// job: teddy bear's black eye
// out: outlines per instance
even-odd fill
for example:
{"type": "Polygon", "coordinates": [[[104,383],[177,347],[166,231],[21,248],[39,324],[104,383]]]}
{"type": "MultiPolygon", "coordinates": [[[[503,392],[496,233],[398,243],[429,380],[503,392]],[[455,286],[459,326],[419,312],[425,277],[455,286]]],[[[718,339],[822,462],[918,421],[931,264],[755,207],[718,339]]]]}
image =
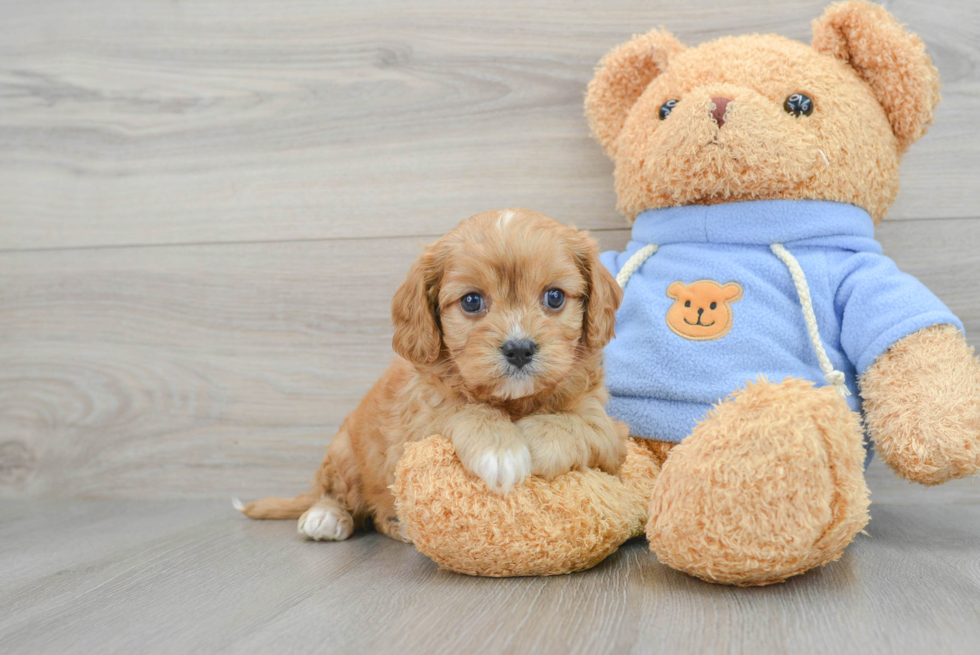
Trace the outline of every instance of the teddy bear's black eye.
{"type": "Polygon", "coordinates": [[[710,309],[714,311],[717,307],[717,303],[716,302],[712,302],[710,305],[710,309]]]}
{"type": "Polygon", "coordinates": [[[464,312],[473,314],[481,311],[484,307],[484,302],[482,296],[476,293],[467,293],[460,301],[460,305],[464,312]]]}
{"type": "Polygon", "coordinates": [[[813,102],[811,98],[804,94],[800,93],[795,93],[787,97],[783,106],[785,111],[792,114],[797,117],[811,115],[813,110],[813,102]]]}
{"type": "Polygon", "coordinates": [[[689,300],[687,301],[686,301],[684,306],[689,308],[691,305],[691,301],[689,300]]]}
{"type": "Polygon", "coordinates": [[[667,101],[660,107],[659,112],[659,119],[664,121],[671,112],[678,102],[675,98],[667,101]]]}

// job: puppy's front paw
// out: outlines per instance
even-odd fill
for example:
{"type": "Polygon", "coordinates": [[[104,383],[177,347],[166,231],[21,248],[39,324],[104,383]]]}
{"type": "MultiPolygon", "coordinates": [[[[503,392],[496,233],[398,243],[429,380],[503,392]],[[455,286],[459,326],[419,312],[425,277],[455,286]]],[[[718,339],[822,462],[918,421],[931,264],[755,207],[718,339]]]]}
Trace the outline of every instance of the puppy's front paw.
{"type": "Polygon", "coordinates": [[[626,456],[626,440],[629,428],[623,430],[602,413],[601,420],[587,421],[578,415],[566,414],[534,415],[519,420],[516,424],[531,451],[532,473],[550,480],[568,471],[594,467],[613,475],[617,473],[626,456]]]}
{"type": "Polygon", "coordinates": [[[589,466],[593,466],[611,475],[617,475],[627,456],[626,437],[620,437],[617,430],[613,438],[598,441],[593,446],[592,458],[589,466]]]}
{"type": "Polygon", "coordinates": [[[468,468],[485,482],[490,489],[502,494],[508,494],[515,485],[519,484],[531,473],[531,457],[529,449],[525,444],[518,442],[507,448],[490,448],[476,454],[468,468]]]}
{"type": "Polygon", "coordinates": [[[338,541],[347,539],[353,532],[353,522],[349,514],[340,508],[332,507],[321,507],[315,505],[302,515],[298,522],[297,529],[298,533],[310,539],[318,541],[323,540],[338,541]]]}
{"type": "Polygon", "coordinates": [[[562,474],[574,470],[580,470],[585,468],[588,462],[588,455],[583,443],[557,438],[545,438],[538,434],[537,438],[528,439],[531,454],[532,468],[532,473],[550,481],[562,474]]]}

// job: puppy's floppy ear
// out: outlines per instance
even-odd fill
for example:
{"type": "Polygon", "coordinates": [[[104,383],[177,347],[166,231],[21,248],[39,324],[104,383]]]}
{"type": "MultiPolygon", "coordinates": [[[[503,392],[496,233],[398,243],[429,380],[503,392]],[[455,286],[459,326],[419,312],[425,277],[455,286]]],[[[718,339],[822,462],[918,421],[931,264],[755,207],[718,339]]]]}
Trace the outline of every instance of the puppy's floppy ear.
{"type": "Polygon", "coordinates": [[[616,314],[623,297],[623,290],[612,275],[600,261],[598,245],[587,232],[579,232],[572,241],[575,254],[587,283],[587,294],[585,312],[583,323],[583,338],[587,346],[596,349],[601,349],[613,338],[616,314]]]}
{"type": "Polygon", "coordinates": [[[441,349],[441,333],[438,314],[438,289],[444,267],[447,259],[439,241],[426,248],[412,266],[405,280],[396,292],[392,301],[392,319],[394,327],[393,348],[398,355],[417,365],[431,364],[437,362],[441,349]]]}
{"type": "Polygon", "coordinates": [[[870,85],[887,116],[902,152],[925,133],[927,127],[932,121],[939,98],[939,75],[919,37],[904,30],[902,25],[881,6],[862,0],[853,0],[829,6],[821,18],[814,21],[812,46],[817,51],[834,57],[847,64],[870,85]]]}
{"type": "Polygon", "coordinates": [[[671,57],[684,50],[684,46],[666,30],[658,29],[638,37],[617,47],[604,56],[588,86],[585,104],[585,111],[593,134],[608,156],[614,157],[616,149],[616,143],[630,110],[653,79],[665,70],[671,57]]]}

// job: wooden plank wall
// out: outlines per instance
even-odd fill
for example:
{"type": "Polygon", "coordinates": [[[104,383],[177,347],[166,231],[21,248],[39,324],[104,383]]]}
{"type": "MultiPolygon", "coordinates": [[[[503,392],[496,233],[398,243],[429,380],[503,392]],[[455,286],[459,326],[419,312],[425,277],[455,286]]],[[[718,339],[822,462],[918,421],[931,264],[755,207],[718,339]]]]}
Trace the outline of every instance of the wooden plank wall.
{"type": "MultiPolygon", "coordinates": [[[[334,430],[391,358],[388,300],[422,244],[476,211],[525,205],[595,232],[605,247],[621,247],[628,237],[623,218],[616,213],[610,165],[590,138],[581,108],[584,88],[600,55],[633,34],[663,23],[689,45],[730,33],[774,32],[809,41],[809,22],[823,11],[823,1],[618,0],[607,2],[427,0],[423,2],[196,0],[192,2],[21,0],[0,5],[0,495],[11,497],[196,497],[302,491],[334,430]]],[[[888,254],[935,290],[965,321],[971,342],[980,345],[980,188],[975,179],[980,166],[980,6],[971,0],[928,3],[897,0],[884,4],[924,38],[944,79],[944,100],[933,129],[905,158],[900,198],[878,232],[888,254]]],[[[931,491],[906,486],[878,464],[870,473],[878,501],[979,502],[980,489],[966,480],[931,491]]]]}

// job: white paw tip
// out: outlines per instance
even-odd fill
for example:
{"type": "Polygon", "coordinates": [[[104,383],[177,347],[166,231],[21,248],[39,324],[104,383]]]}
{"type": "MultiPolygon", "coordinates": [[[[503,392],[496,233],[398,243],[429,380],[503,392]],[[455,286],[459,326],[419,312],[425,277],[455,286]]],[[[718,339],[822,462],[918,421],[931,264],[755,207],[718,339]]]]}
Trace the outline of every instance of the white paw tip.
{"type": "Polygon", "coordinates": [[[353,527],[350,521],[333,510],[323,509],[311,509],[300,518],[297,528],[298,532],[314,540],[324,540],[337,541],[346,539],[352,534],[353,527]]]}
{"type": "Polygon", "coordinates": [[[531,467],[530,452],[525,448],[518,450],[509,450],[499,454],[491,451],[483,454],[477,460],[474,471],[490,488],[505,494],[509,493],[516,484],[520,484],[530,472],[531,467]]]}
{"type": "Polygon", "coordinates": [[[240,499],[233,497],[231,500],[233,508],[238,511],[244,513],[245,506],[240,499]]]}
{"type": "Polygon", "coordinates": [[[477,459],[474,468],[474,472],[488,484],[492,486],[496,484],[498,465],[498,459],[495,453],[491,452],[486,452],[477,459]]]}

